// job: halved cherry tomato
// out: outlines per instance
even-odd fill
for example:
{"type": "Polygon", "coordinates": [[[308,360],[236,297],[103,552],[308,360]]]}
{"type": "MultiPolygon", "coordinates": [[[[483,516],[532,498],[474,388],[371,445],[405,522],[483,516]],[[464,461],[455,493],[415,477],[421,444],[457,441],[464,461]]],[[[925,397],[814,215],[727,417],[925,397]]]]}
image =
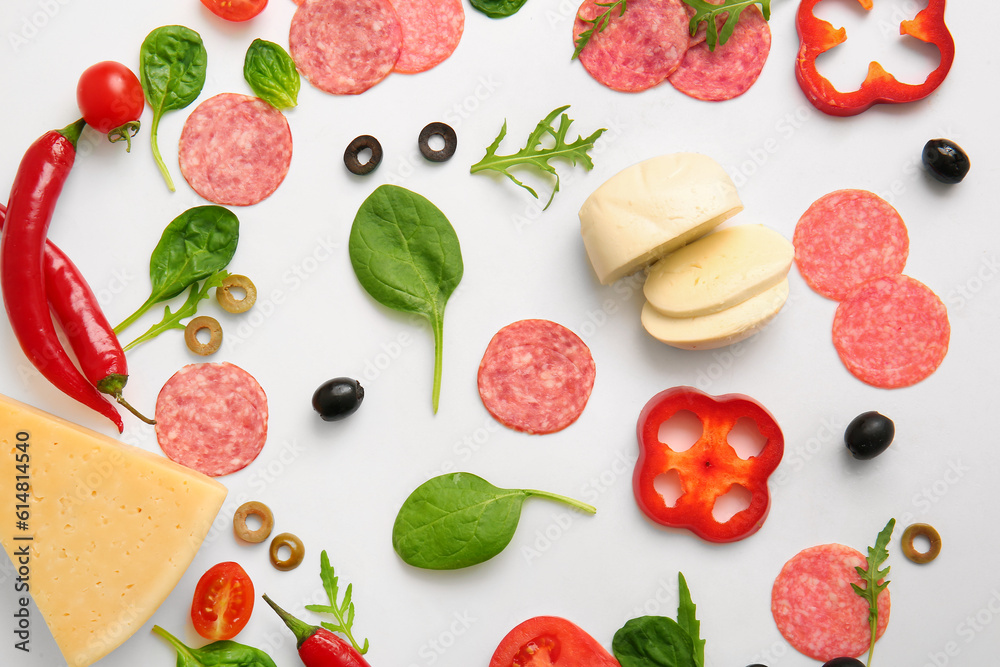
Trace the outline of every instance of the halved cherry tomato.
{"type": "Polygon", "coordinates": [[[620,667],[619,662],[612,656],[592,637],[570,621],[559,617],[540,616],[526,620],[514,628],[502,639],[491,660],[489,667],[620,667]]]}
{"type": "Polygon", "coordinates": [[[113,61],[103,61],[89,67],[82,73],[78,83],[77,92],[78,105],[86,123],[101,133],[107,134],[139,119],[145,104],[143,90],[137,77],[126,65],[113,61]]]}
{"type": "Polygon", "coordinates": [[[212,567],[202,576],[196,587],[192,604],[191,613],[193,624],[199,635],[210,640],[228,640],[236,636],[246,625],[250,618],[254,604],[254,587],[249,577],[240,565],[234,562],[223,562],[212,567]]]}
{"type": "Polygon", "coordinates": [[[261,13],[267,4],[267,0],[201,0],[203,4],[211,11],[218,16],[228,21],[239,22],[248,20],[256,16],[261,13]]]}

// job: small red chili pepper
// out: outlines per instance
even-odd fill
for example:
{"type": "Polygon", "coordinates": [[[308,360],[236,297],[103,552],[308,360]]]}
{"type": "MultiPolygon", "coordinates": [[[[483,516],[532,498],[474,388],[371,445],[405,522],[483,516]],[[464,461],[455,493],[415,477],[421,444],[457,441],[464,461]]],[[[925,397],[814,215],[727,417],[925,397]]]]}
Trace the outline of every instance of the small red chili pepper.
{"type": "Polygon", "coordinates": [[[370,667],[366,660],[347,642],[337,635],[323,627],[310,625],[298,619],[282,609],[265,594],[263,598],[281,618],[296,637],[298,653],[305,667],[370,667]]]}
{"type": "MultiPolygon", "coordinates": [[[[796,26],[801,41],[796,63],[796,77],[802,90],[815,107],[830,115],[849,116],[861,113],[876,103],[903,103],[922,99],[930,94],[943,82],[951,67],[955,56],[954,40],[944,21],[946,0],[929,0],[927,6],[912,19],[900,22],[900,33],[937,46],[940,53],[940,62],[921,85],[900,83],[875,60],[870,63],[866,79],[858,90],[851,92],[840,92],[817,71],[816,62],[818,56],[846,40],[845,28],[835,29],[830,23],[815,16],[813,9],[822,0],[802,0],[797,13],[796,26]]],[[[858,0],[864,9],[871,10],[874,0],[858,0]]]]}
{"type": "Polygon", "coordinates": [[[731,542],[747,537],[759,529],[767,516],[770,503],[767,480],[782,459],[784,442],[782,432],[772,415],[761,405],[749,397],[737,394],[714,397],[691,387],[675,387],[656,394],[643,408],[637,424],[637,434],[640,451],[633,478],[633,488],[639,508],[652,520],[663,525],[689,529],[703,539],[715,542],[731,542]],[[680,411],[691,411],[702,423],[702,434],[692,447],[682,452],[674,451],[659,439],[660,426],[680,411]],[[728,442],[729,435],[740,418],[750,418],[765,440],[759,454],[743,460],[728,442]],[[750,493],[749,505],[722,524],[712,515],[716,500],[738,485],[750,493]],[[677,471],[683,493],[670,507],[654,485],[657,477],[670,471],[677,471]]]}
{"type": "Polygon", "coordinates": [[[36,368],[54,385],[65,393],[109,418],[122,432],[123,423],[116,409],[75,367],[58,339],[47,300],[43,265],[47,232],[58,196],[75,160],[76,144],[85,122],[81,120],[61,130],[48,132],[31,145],[23,157],[13,183],[6,218],[6,228],[0,240],[0,289],[11,326],[25,354],[36,368]]]}

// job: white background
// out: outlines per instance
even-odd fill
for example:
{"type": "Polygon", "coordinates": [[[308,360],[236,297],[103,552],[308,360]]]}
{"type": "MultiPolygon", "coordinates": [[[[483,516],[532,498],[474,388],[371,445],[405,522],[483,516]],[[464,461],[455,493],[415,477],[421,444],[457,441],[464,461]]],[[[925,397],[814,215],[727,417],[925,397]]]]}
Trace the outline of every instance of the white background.
{"type": "MultiPolygon", "coordinates": [[[[570,56],[574,0],[532,0],[513,18],[492,21],[466,5],[466,31],[455,55],[432,71],[414,76],[394,75],[359,97],[331,97],[303,82],[299,107],[287,113],[296,146],[290,171],[279,191],[259,205],[239,210],[242,237],[230,270],[250,275],[261,292],[257,307],[245,316],[230,316],[208,301],[201,310],[222,320],[228,342],[212,361],[231,361],[254,373],[270,397],[270,440],[255,464],[222,479],[231,492],[213,530],[182,582],[147,624],[100,665],[174,665],[173,649],[148,631],[154,621],[196,646],[201,645],[187,617],[194,584],[213,563],[236,559],[263,591],[313,624],[320,619],[301,605],[321,601],[318,554],[326,548],[343,582],[354,583],[357,634],[371,638],[370,664],[393,667],[485,665],[506,631],[532,615],[561,615],[579,624],[606,647],[625,620],[643,613],[676,614],[676,572],[684,571],[698,607],[710,667],[815,665],[784,643],[769,613],[771,583],[784,562],[804,547],[838,541],[863,551],[891,515],[900,523],[890,548],[892,619],[874,660],[881,665],[991,665],[1000,647],[996,420],[1000,286],[995,207],[997,177],[995,2],[951,3],[946,18],[958,45],[954,67],[940,90],[922,102],[839,120],[810,107],[794,80],[796,2],[773,0],[771,56],[758,83],[740,99],[714,104],[688,99],[667,84],[640,94],[620,94],[596,84],[570,56]],[[950,310],[952,348],[938,372],[913,388],[885,391],[866,386],[845,371],[829,339],[835,303],[812,293],[793,269],[790,301],[770,328],[736,350],[689,352],[665,347],[641,330],[639,282],[600,287],[589,266],[578,232],[577,210],[593,188],[638,160],[674,151],[703,152],[723,164],[737,184],[746,209],[733,223],[765,223],[790,238],[799,215],[819,196],[842,187],[873,190],[895,204],[908,226],[912,244],[906,272],[936,290],[950,310]],[[630,484],[637,413],[655,392],[680,384],[753,396],[775,414],[787,438],[784,459],[772,482],[772,509],[764,528],[747,540],[722,546],[653,525],[636,508],[630,484]],[[441,410],[431,414],[432,337],[428,325],[380,307],[359,287],[345,248],[354,213],[370,191],[384,182],[396,182],[429,198],[448,215],[461,239],[466,275],[447,308],[441,410]],[[589,518],[541,500],[527,502],[518,531],[507,551],[488,563],[458,572],[424,572],[402,564],[390,546],[391,523],[405,497],[428,477],[451,468],[474,472],[501,486],[545,489],[593,502],[599,513],[589,518]],[[557,434],[532,437],[501,428],[484,410],[476,390],[476,368],[490,336],[512,320],[550,318],[578,332],[592,349],[599,373],[590,403],[578,423],[557,434]],[[517,150],[540,117],[569,103],[574,136],[605,126],[592,173],[561,163],[562,187],[548,211],[507,180],[467,173],[507,119],[506,153],[517,150]],[[287,574],[270,567],[266,546],[237,545],[229,529],[233,510],[250,498],[273,508],[278,530],[297,533],[306,543],[307,563],[287,574]],[[865,410],[880,410],[896,423],[896,442],[877,460],[856,463],[842,446],[842,432],[851,418],[865,410]],[[340,374],[360,378],[367,392],[361,411],[343,423],[322,423],[309,406],[317,385],[340,374]],[[971,156],[973,170],[962,184],[947,188],[929,179],[918,164],[924,141],[941,135],[960,142],[971,156]],[[941,556],[929,566],[912,565],[898,551],[901,528],[917,520],[935,524],[945,540],[941,556]],[[448,121],[458,132],[459,152],[446,164],[428,164],[417,152],[416,137],[426,122],[448,121]],[[349,140],[366,132],[380,138],[386,157],[374,175],[354,177],[340,158],[349,140]]],[[[0,88],[3,92],[0,185],[11,182],[24,149],[39,135],[78,118],[74,95],[78,75],[90,63],[113,58],[138,69],[138,46],[151,28],[182,23],[201,33],[209,54],[208,80],[199,101],[221,92],[250,92],[242,77],[243,52],[255,36],[286,44],[293,3],[277,0],[247,25],[226,24],[192,1],[6,0],[0,10],[0,88]]],[[[175,145],[190,108],[163,118],[159,143],[179,189],[170,195],[154,165],[144,127],[130,155],[88,130],[49,233],[85,273],[113,323],[131,313],[148,295],[148,256],[168,221],[201,201],[178,173],[175,145]]],[[[857,86],[873,54],[906,81],[919,82],[937,63],[934,49],[908,48],[896,37],[898,21],[917,13],[914,0],[877,0],[869,17],[852,0],[827,0],[819,13],[849,30],[849,41],[824,62],[824,71],[843,88],[857,86]]],[[[50,386],[27,365],[7,326],[0,326],[0,392],[114,436],[111,426],[50,386]]],[[[131,351],[127,398],[151,412],[159,388],[181,365],[199,361],[174,331],[131,351]]],[[[0,565],[0,664],[32,667],[65,664],[36,614],[29,655],[13,650],[14,581],[7,561],[0,565]]],[[[291,635],[262,603],[238,640],[266,649],[279,665],[299,665],[291,635]]],[[[153,432],[129,417],[123,440],[159,452],[153,432]]],[[[160,317],[153,312],[127,334],[137,334],[160,317]]]]}

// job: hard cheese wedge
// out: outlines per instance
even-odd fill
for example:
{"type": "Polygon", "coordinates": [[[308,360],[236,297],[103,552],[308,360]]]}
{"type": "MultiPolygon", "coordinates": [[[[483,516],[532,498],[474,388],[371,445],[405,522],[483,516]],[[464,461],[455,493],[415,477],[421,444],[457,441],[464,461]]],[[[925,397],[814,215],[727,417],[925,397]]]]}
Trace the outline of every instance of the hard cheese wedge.
{"type": "Polygon", "coordinates": [[[84,667],[105,656],[142,626],[171,592],[194,557],[224,501],[227,489],[216,481],[149,452],[127,445],[0,395],[0,540],[17,567],[27,568],[30,593],[70,667],[84,667]],[[18,525],[14,518],[24,516],[24,525],[18,525]]]}
{"type": "Polygon", "coordinates": [[[742,225],[717,231],[703,237],[665,257],[652,266],[644,285],[644,294],[648,302],[663,315],[675,318],[693,317],[718,312],[736,305],[771,288],[786,278],[794,258],[794,246],[777,232],[762,225],[742,225]]]}

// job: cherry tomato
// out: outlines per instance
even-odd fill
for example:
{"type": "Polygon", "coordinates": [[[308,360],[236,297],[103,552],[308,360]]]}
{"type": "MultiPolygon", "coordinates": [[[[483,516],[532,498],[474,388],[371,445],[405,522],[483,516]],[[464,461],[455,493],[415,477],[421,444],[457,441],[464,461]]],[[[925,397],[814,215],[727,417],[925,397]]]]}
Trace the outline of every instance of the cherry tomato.
{"type": "Polygon", "coordinates": [[[211,11],[218,16],[226,20],[236,22],[240,22],[248,20],[260,14],[267,5],[267,0],[201,0],[203,4],[211,11]]]}
{"type": "Polygon", "coordinates": [[[142,87],[136,75],[125,65],[112,61],[103,61],[91,66],[84,71],[79,80],[77,90],[78,105],[86,123],[98,131],[106,134],[140,118],[145,103],[142,87]]]}
{"type": "Polygon", "coordinates": [[[254,587],[249,577],[240,565],[234,562],[223,562],[212,567],[202,576],[196,587],[192,604],[191,613],[193,624],[199,635],[210,640],[228,640],[236,636],[246,625],[250,618],[254,603],[254,587]]]}
{"type": "Polygon", "coordinates": [[[620,667],[618,662],[594,639],[583,630],[568,620],[558,617],[539,616],[526,620],[514,628],[502,639],[491,660],[489,667],[547,667],[551,665],[559,667],[620,667]]]}

